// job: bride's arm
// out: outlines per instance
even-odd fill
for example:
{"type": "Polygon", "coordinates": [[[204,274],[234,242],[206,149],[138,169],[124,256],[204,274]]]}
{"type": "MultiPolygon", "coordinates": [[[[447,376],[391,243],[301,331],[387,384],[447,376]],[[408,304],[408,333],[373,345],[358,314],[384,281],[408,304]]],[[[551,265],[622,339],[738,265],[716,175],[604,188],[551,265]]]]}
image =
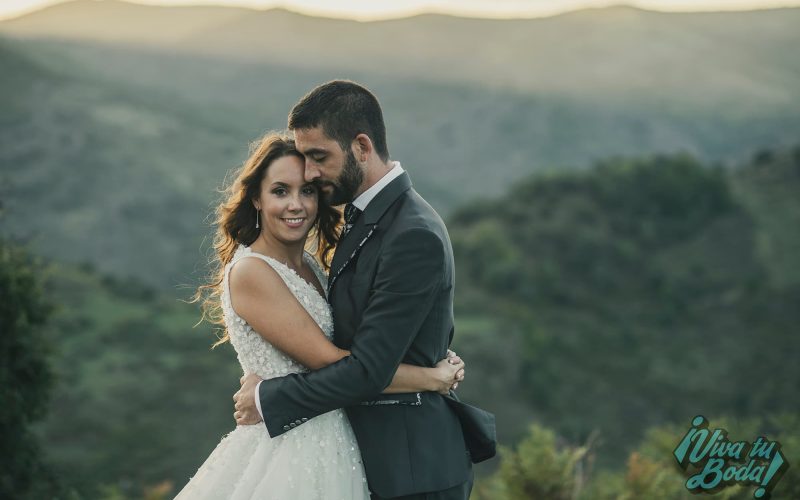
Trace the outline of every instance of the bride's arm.
{"type": "MultiPolygon", "coordinates": [[[[231,269],[229,279],[231,300],[234,311],[242,318],[260,335],[274,346],[298,362],[312,370],[316,370],[331,364],[350,354],[331,343],[313,319],[297,300],[278,274],[265,262],[252,258],[239,260],[231,269]]],[[[463,363],[453,365],[443,360],[433,368],[428,368],[405,364],[400,365],[385,393],[428,391],[446,392],[457,380],[456,373],[463,368],[463,363]]]]}
{"type": "Polygon", "coordinates": [[[452,363],[447,359],[440,360],[434,368],[428,368],[402,363],[398,367],[389,386],[382,393],[397,393],[427,391],[433,391],[446,394],[464,377],[464,363],[459,358],[452,363]]]}
{"type": "MultiPolygon", "coordinates": [[[[401,363],[395,373],[389,386],[381,392],[385,394],[431,391],[448,394],[450,389],[455,389],[457,385],[464,377],[465,364],[459,357],[442,359],[433,368],[422,367],[405,363],[401,363]]],[[[350,351],[343,351],[348,356],[350,351]]]]}
{"type": "Polygon", "coordinates": [[[317,324],[298,301],[278,274],[266,262],[253,258],[245,258],[236,263],[230,271],[229,280],[231,301],[234,311],[242,318],[260,335],[271,344],[298,362],[312,370],[316,370],[333,363],[348,355],[347,351],[341,350],[329,341],[317,324]]]}

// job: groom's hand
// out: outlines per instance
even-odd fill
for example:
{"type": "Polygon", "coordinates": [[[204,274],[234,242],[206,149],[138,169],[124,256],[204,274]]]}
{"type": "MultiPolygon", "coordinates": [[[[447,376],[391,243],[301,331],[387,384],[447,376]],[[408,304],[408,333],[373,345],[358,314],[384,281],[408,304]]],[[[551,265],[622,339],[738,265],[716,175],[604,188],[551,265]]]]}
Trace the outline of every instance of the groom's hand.
{"type": "Polygon", "coordinates": [[[241,388],[233,395],[235,410],[234,415],[237,425],[252,425],[262,421],[262,419],[257,409],[255,401],[255,389],[257,385],[262,379],[254,374],[247,374],[240,378],[241,388]]]}

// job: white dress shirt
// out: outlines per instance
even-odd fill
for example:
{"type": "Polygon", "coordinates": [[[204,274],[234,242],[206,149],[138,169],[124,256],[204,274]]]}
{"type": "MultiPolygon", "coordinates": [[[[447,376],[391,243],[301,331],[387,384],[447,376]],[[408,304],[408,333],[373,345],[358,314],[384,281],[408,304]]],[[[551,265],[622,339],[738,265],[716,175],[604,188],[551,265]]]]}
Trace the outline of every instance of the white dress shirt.
{"type": "MultiPolygon", "coordinates": [[[[404,171],[399,161],[391,161],[392,167],[387,173],[372,186],[366,190],[361,194],[352,202],[354,206],[363,212],[376,195],[381,191],[393,180],[401,175],[404,171]]],[[[259,414],[263,421],[263,413],[261,407],[259,394],[259,389],[261,382],[259,382],[255,389],[255,403],[259,414]]]]}
{"type": "Polygon", "coordinates": [[[375,196],[382,190],[393,180],[401,175],[404,171],[401,165],[397,160],[392,162],[392,168],[380,179],[372,186],[361,194],[352,202],[354,206],[363,212],[375,196]]]}

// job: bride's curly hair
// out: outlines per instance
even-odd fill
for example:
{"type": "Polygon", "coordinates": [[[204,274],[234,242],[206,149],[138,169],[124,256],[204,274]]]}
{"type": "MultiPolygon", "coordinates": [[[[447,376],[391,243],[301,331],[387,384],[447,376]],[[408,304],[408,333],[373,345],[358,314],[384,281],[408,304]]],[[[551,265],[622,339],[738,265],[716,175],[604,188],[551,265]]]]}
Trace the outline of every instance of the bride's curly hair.
{"type": "MultiPolygon", "coordinates": [[[[214,324],[225,327],[221,299],[225,267],[230,262],[239,244],[249,246],[259,237],[260,229],[256,229],[256,210],[252,201],[260,195],[262,181],[269,166],[276,160],[285,156],[294,156],[304,161],[303,155],[296,149],[293,139],[278,133],[269,133],[251,144],[249,156],[241,168],[233,172],[234,179],[221,191],[223,201],[216,207],[214,224],[217,228],[213,243],[214,253],[210,263],[211,271],[207,282],[199,287],[190,302],[201,302],[202,316],[200,322],[207,320],[214,324]]],[[[333,251],[338,241],[338,230],[341,223],[341,212],[328,204],[322,195],[322,191],[318,190],[319,195],[317,219],[307,237],[306,248],[325,269],[329,270],[333,251]]],[[[212,347],[222,344],[230,339],[226,328],[224,333],[212,347]]]]}

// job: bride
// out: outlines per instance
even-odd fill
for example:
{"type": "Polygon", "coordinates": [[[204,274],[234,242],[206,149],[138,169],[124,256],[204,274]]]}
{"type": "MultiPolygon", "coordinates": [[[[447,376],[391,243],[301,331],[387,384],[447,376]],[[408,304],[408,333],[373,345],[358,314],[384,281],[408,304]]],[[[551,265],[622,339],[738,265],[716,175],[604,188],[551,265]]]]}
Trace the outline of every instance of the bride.
{"type": "MultiPolygon", "coordinates": [[[[226,193],[226,200],[217,208],[216,271],[212,282],[199,288],[196,298],[203,301],[204,315],[225,327],[225,334],[215,345],[231,340],[244,374],[253,373],[265,379],[321,368],[350,354],[332,344],[333,320],[325,296],[327,278],[325,274],[336,243],[341,214],[325,203],[316,185],[304,181],[304,159],[290,139],[272,133],[259,140],[226,193]],[[314,249],[314,256],[304,250],[307,246],[314,249]]],[[[271,439],[264,425],[241,425],[224,437],[176,498],[183,499],[369,499],[369,493],[355,437],[343,410],[339,409],[297,424],[299,429],[271,439]]],[[[463,364],[457,357],[454,364],[442,359],[433,369],[401,364],[386,392],[436,391],[445,394],[463,375],[463,364]]]]}

